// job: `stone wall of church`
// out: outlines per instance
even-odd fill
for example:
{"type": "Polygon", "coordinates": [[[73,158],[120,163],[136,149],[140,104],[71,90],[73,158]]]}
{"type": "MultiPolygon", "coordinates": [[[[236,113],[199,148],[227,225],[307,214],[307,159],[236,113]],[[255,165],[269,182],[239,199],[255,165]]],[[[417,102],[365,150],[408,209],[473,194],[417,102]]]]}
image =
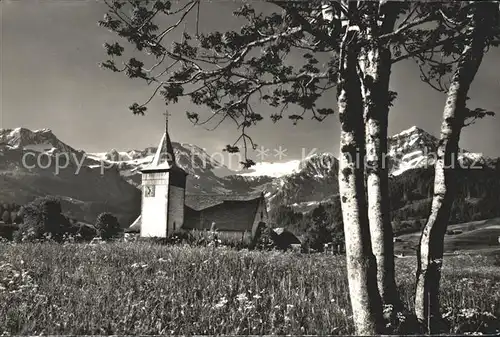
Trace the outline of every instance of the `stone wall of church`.
{"type": "Polygon", "coordinates": [[[169,177],[168,172],[163,172],[159,173],[144,173],[142,177],[142,210],[141,237],[166,237],[167,233],[167,216],[168,194],[168,187],[169,177]],[[154,195],[150,196],[146,196],[147,190],[146,186],[150,186],[154,188],[154,195]]]}
{"type": "Polygon", "coordinates": [[[259,223],[261,222],[268,223],[268,214],[266,204],[264,199],[260,203],[258,208],[256,214],[252,227],[252,237],[255,236],[257,229],[259,223]]]}
{"type": "Polygon", "coordinates": [[[227,240],[241,241],[250,240],[251,238],[251,232],[249,231],[217,231],[218,238],[222,240],[222,241],[227,240]]]}
{"type": "Polygon", "coordinates": [[[181,187],[170,185],[169,201],[168,216],[168,234],[170,234],[177,230],[181,228],[184,221],[185,199],[185,189],[181,187]]]}

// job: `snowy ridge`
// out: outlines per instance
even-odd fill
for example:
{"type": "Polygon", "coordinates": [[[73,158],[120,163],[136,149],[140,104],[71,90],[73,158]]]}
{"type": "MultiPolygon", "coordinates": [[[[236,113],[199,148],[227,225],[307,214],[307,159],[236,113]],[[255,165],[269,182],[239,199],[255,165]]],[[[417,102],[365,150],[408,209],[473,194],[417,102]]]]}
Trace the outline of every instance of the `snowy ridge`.
{"type": "MultiPolygon", "coordinates": [[[[389,138],[388,142],[389,148],[388,155],[390,163],[389,168],[392,176],[400,175],[408,170],[419,168],[429,167],[435,164],[438,143],[438,139],[420,128],[413,126],[389,138]]],[[[473,153],[463,150],[459,150],[458,160],[462,165],[465,164],[469,166],[476,165],[485,165],[489,159],[478,153],[473,153]]]]}
{"type": "Polygon", "coordinates": [[[12,149],[31,150],[29,151],[56,153],[59,152],[72,153],[76,153],[80,154],[84,152],[78,151],[59,140],[50,129],[45,128],[43,129],[32,131],[28,129],[19,127],[14,129],[0,129],[0,144],[12,149]]]}
{"type": "Polygon", "coordinates": [[[238,175],[246,177],[265,176],[276,178],[291,174],[296,173],[299,169],[301,162],[300,160],[293,160],[281,163],[267,162],[259,162],[254,166],[245,173],[238,173],[238,175]]]}

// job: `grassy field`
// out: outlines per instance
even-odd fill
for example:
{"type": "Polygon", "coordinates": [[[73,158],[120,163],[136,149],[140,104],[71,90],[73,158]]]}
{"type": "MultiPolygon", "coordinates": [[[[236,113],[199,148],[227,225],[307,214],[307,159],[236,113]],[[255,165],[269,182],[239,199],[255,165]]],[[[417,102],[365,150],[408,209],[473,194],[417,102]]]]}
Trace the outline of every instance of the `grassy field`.
{"type": "MultiPolygon", "coordinates": [[[[303,255],[292,253],[235,251],[222,248],[199,248],[153,245],[145,243],[114,243],[100,245],[66,244],[24,244],[20,245],[0,244],[0,334],[296,334],[347,334],[353,331],[348,295],[344,257],[328,255],[303,255]]],[[[446,258],[442,283],[442,306],[453,333],[479,329],[463,325],[472,319],[482,321],[484,317],[500,316],[500,267],[493,264],[498,257],[463,255],[446,258]]],[[[411,307],[413,299],[415,260],[411,257],[397,260],[397,276],[403,300],[411,307]]]]}

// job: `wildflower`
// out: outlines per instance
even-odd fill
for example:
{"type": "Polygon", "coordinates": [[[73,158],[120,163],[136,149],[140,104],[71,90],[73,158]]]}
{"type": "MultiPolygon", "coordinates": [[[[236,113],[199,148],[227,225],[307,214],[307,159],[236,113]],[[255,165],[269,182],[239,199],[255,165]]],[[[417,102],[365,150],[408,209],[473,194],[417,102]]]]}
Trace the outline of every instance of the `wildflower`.
{"type": "Polygon", "coordinates": [[[247,295],[244,293],[237,295],[236,299],[241,302],[244,302],[248,300],[247,295]]]}
{"type": "Polygon", "coordinates": [[[460,310],[460,316],[462,316],[467,319],[469,319],[473,317],[477,314],[477,309],[467,308],[465,308],[460,310]]]}
{"type": "Polygon", "coordinates": [[[228,302],[228,300],[224,297],[222,297],[220,301],[216,304],[215,304],[213,308],[215,309],[219,309],[225,306],[228,302]]]}
{"type": "Polygon", "coordinates": [[[249,304],[245,306],[244,309],[247,310],[251,310],[255,308],[256,307],[252,304],[249,304]]]}

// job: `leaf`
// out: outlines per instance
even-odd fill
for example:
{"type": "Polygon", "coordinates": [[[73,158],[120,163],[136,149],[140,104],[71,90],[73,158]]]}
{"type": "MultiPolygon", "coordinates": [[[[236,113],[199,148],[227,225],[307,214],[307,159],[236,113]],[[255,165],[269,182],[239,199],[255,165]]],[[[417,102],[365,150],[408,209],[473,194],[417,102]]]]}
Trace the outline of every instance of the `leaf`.
{"type": "Polygon", "coordinates": [[[278,114],[272,114],[270,117],[273,122],[274,123],[275,123],[281,119],[282,119],[283,116],[278,114]]]}
{"type": "Polygon", "coordinates": [[[225,152],[232,153],[236,153],[240,152],[240,151],[238,146],[226,145],[226,148],[222,150],[225,152]]]}
{"type": "Polygon", "coordinates": [[[113,56],[121,56],[124,50],[124,48],[118,43],[116,42],[112,44],[105,43],[104,46],[106,50],[108,55],[113,56]]]}
{"type": "Polygon", "coordinates": [[[242,164],[244,169],[247,169],[257,164],[252,160],[250,159],[246,159],[245,161],[240,162],[240,164],[242,164]]]}
{"type": "Polygon", "coordinates": [[[196,124],[197,122],[198,124],[199,118],[199,114],[197,113],[192,112],[188,111],[186,111],[187,118],[192,122],[196,124]]]}
{"type": "Polygon", "coordinates": [[[147,108],[146,106],[142,106],[137,103],[133,103],[129,108],[133,113],[135,115],[144,115],[147,108]]]}

